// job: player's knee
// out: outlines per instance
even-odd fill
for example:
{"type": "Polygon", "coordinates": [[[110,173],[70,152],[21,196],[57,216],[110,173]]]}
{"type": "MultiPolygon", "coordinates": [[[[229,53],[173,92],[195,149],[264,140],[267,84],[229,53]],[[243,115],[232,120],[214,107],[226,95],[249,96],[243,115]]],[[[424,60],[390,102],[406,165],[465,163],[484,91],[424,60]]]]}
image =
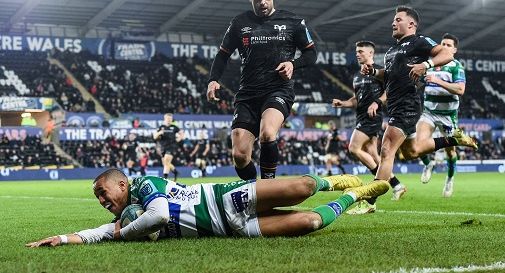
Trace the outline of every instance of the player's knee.
{"type": "Polygon", "coordinates": [[[300,226],[303,230],[307,232],[311,232],[320,228],[322,224],[322,220],[320,216],[316,213],[305,213],[299,218],[299,222],[300,226]]]}
{"type": "Polygon", "coordinates": [[[359,153],[361,149],[362,148],[357,145],[353,144],[352,143],[349,147],[349,151],[355,156],[357,156],[359,153]]]}
{"type": "Polygon", "coordinates": [[[232,150],[232,154],[233,160],[236,166],[242,167],[248,164],[251,159],[251,156],[248,154],[241,151],[237,149],[232,150]]]}
{"type": "Polygon", "coordinates": [[[259,137],[259,141],[262,142],[266,142],[275,141],[276,139],[276,134],[278,133],[274,131],[276,130],[270,129],[264,129],[260,131],[259,137]]]}
{"type": "Polygon", "coordinates": [[[316,183],[315,180],[309,177],[302,177],[302,178],[292,185],[291,189],[293,189],[296,195],[297,195],[301,198],[309,198],[314,192],[316,187],[316,183]]]}

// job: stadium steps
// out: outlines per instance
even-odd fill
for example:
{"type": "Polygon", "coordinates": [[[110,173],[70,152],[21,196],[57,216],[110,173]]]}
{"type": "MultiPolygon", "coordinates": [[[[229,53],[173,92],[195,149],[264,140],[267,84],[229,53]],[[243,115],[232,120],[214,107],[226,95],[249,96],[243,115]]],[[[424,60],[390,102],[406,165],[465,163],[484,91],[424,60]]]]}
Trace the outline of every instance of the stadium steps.
{"type": "Polygon", "coordinates": [[[57,155],[68,160],[72,161],[73,165],[78,167],[80,168],[84,167],[81,164],[70,155],[63,150],[59,145],[58,143],[52,142],[53,144],[56,155],[57,155]]]}
{"type": "Polygon", "coordinates": [[[59,60],[49,57],[47,59],[51,64],[55,65],[64,71],[65,75],[69,77],[71,79],[74,86],[81,94],[84,100],[89,100],[91,99],[95,104],[95,108],[97,113],[103,113],[108,120],[112,116],[108,113],[106,111],[99,101],[93,96],[89,92],[77,79],[59,60]]]}
{"type": "MultiPolygon", "coordinates": [[[[203,75],[207,76],[209,75],[209,71],[204,66],[197,64],[196,63],[195,68],[196,70],[203,75]]],[[[232,96],[234,96],[234,92],[229,88],[227,87],[222,83],[220,83],[221,87],[221,89],[225,90],[232,96]]]]}
{"type": "Polygon", "coordinates": [[[354,91],[348,86],[346,85],[331,73],[325,69],[321,69],[321,71],[330,81],[338,86],[344,91],[350,95],[354,95],[354,91]]]}

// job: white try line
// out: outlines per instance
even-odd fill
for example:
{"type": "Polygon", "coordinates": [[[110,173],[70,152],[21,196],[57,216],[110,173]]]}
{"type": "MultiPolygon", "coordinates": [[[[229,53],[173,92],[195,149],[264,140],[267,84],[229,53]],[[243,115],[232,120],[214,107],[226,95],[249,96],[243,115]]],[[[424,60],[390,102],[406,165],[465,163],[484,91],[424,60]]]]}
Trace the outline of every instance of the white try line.
{"type": "MultiPolygon", "coordinates": [[[[394,210],[378,210],[375,212],[384,213],[407,214],[435,215],[462,216],[477,216],[488,217],[505,218],[505,214],[495,214],[481,213],[459,212],[455,212],[451,211],[447,212],[437,211],[416,211],[394,210]]],[[[62,197],[58,197],[36,196],[18,196],[4,195],[0,195],[0,198],[19,199],[32,199],[55,200],[63,200],[80,201],[84,201],[88,202],[91,201],[95,202],[97,200],[93,198],[84,198],[62,197]]],[[[306,211],[314,209],[310,207],[298,206],[292,206],[290,207],[286,207],[286,209],[291,209],[304,210],[306,211]]]]}
{"type": "MultiPolygon", "coordinates": [[[[505,214],[501,214],[493,213],[495,214],[485,213],[480,213],[462,212],[458,212],[450,211],[446,212],[440,211],[415,211],[395,210],[376,210],[376,212],[383,213],[407,214],[411,214],[434,215],[457,216],[477,216],[488,217],[505,218],[505,214]]],[[[292,206],[287,208],[302,210],[311,210],[313,209],[309,207],[297,206],[292,206]]]]}
{"type": "Polygon", "coordinates": [[[0,195],[0,198],[15,199],[34,199],[53,200],[62,200],[81,201],[95,201],[98,199],[87,198],[83,198],[63,197],[57,197],[37,196],[14,196],[4,195],[0,195]]]}
{"type": "Polygon", "coordinates": [[[449,268],[417,268],[409,269],[401,268],[397,270],[390,271],[384,272],[378,272],[374,271],[371,273],[435,273],[458,272],[462,272],[489,271],[496,270],[505,269],[505,262],[500,261],[495,263],[487,265],[479,265],[457,266],[449,268]]]}

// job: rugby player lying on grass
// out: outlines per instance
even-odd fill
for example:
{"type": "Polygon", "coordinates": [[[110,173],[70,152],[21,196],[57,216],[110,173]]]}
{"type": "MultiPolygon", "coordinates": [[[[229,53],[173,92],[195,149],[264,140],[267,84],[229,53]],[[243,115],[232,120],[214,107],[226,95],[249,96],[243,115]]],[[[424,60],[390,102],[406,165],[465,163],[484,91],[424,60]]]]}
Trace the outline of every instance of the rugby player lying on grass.
{"type": "Polygon", "coordinates": [[[199,184],[188,186],[176,183],[159,177],[149,176],[135,178],[130,185],[125,174],[116,169],[109,169],[98,176],[93,183],[94,193],[102,206],[114,214],[116,218],[113,222],[99,227],[70,234],[54,236],[26,244],[27,247],[54,246],[70,244],[95,243],[106,240],[136,240],[158,231],[158,238],[209,236],[236,236],[247,237],[270,236],[293,236],[304,235],[323,228],[331,223],[350,206],[356,201],[378,196],[388,192],[389,184],[385,181],[375,181],[363,187],[360,178],[350,175],[341,175],[322,178],[314,175],[308,175],[296,178],[240,181],[221,184],[199,184]],[[344,194],[334,201],[316,208],[311,211],[277,210],[276,207],[292,206],[302,202],[319,191],[340,190],[347,189],[344,194]],[[123,210],[130,204],[141,204],[145,212],[128,225],[121,227],[119,219],[123,210]]]}

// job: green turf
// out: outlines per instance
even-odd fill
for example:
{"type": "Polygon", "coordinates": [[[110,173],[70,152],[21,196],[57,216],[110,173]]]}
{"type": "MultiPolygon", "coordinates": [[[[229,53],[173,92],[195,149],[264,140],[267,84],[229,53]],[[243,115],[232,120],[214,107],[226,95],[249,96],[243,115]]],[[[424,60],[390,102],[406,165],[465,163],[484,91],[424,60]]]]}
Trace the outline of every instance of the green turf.
{"type": "MultiPolygon", "coordinates": [[[[343,216],[326,228],[307,236],[295,238],[265,238],[253,239],[219,238],[164,240],[156,242],[111,242],[92,245],[69,246],[33,249],[25,248],[24,244],[50,235],[67,233],[97,226],[110,221],[112,216],[99,205],[92,193],[90,181],[0,182],[0,209],[2,216],[0,223],[0,272],[240,272],[364,272],[397,270],[402,267],[409,269],[417,267],[446,267],[489,264],[499,261],[505,261],[505,202],[505,178],[503,174],[493,173],[457,174],[454,196],[448,200],[441,197],[444,175],[434,175],[430,184],[424,185],[419,182],[419,175],[400,175],[400,179],[407,185],[409,190],[400,202],[390,201],[390,193],[378,200],[379,213],[361,216],[343,216]],[[482,225],[461,225],[462,221],[474,219],[481,221],[482,225]],[[430,212],[450,212],[473,213],[473,215],[435,214],[430,212]]],[[[328,192],[318,194],[298,206],[302,209],[311,208],[336,198],[340,193],[328,192]]],[[[187,183],[229,181],[234,178],[200,180],[188,179],[182,181],[187,183]]],[[[363,176],[366,181],[371,176],[363,176]]]]}

